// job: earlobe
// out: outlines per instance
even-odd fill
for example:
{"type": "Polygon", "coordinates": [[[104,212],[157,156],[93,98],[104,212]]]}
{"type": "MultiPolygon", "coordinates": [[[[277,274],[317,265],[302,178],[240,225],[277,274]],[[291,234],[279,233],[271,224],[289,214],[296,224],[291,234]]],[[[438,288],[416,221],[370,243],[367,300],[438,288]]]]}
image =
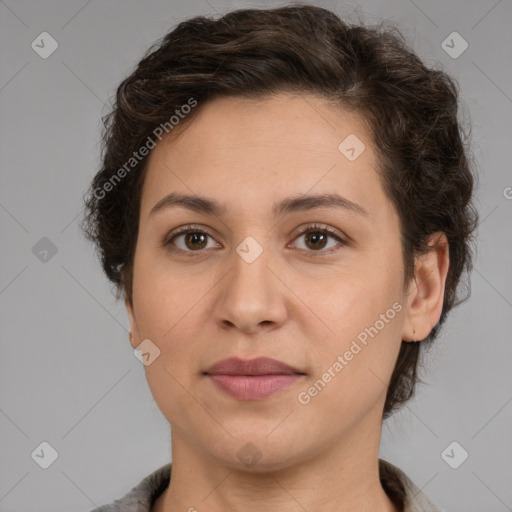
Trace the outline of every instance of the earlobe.
{"type": "Polygon", "coordinates": [[[407,296],[408,300],[406,315],[402,335],[403,341],[419,341],[427,338],[433,328],[438,322],[442,311],[446,281],[449,265],[449,246],[446,235],[440,231],[431,235],[428,240],[431,249],[428,253],[417,256],[415,260],[415,272],[414,279],[410,284],[407,296]]]}
{"type": "Polygon", "coordinates": [[[130,300],[125,296],[125,304],[130,326],[129,340],[133,348],[136,348],[137,344],[137,329],[133,311],[133,306],[130,300]]]}

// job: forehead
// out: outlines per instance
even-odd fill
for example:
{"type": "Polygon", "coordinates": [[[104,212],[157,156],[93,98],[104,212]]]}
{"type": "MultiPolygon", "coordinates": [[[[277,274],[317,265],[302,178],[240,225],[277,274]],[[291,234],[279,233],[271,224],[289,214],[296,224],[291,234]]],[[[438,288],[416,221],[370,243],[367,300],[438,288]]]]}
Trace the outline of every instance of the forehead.
{"type": "Polygon", "coordinates": [[[221,195],[227,202],[260,204],[266,198],[297,194],[338,192],[355,202],[372,203],[372,195],[382,194],[377,174],[377,163],[372,143],[363,120],[355,114],[336,108],[324,99],[308,94],[303,95],[282,93],[265,99],[250,99],[234,97],[219,98],[200,106],[195,118],[157,144],[150,156],[144,186],[141,214],[146,213],[166,193],[176,190],[204,195],[221,195]]]}
{"type": "Polygon", "coordinates": [[[170,145],[178,148],[189,144],[200,143],[194,152],[194,157],[201,157],[206,151],[210,156],[213,149],[229,148],[236,152],[244,151],[249,152],[259,144],[268,144],[269,149],[273,146],[292,146],[296,152],[302,147],[305,152],[326,152],[338,156],[338,145],[346,137],[351,134],[359,136],[367,146],[371,145],[363,120],[357,113],[348,111],[323,98],[309,94],[279,93],[268,97],[254,99],[235,97],[218,98],[197,107],[198,115],[190,123],[184,122],[184,130],[178,125],[177,136],[171,133],[158,144],[155,153],[166,150],[170,145]]]}

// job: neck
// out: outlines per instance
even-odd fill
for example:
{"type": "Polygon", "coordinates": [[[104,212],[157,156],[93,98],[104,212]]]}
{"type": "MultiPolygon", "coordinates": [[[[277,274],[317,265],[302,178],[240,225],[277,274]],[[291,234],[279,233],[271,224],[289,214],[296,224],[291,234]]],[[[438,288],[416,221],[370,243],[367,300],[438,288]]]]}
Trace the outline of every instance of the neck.
{"type": "Polygon", "coordinates": [[[284,512],[303,510],[310,512],[352,512],[356,510],[363,512],[401,512],[392,502],[383,489],[379,476],[378,457],[380,434],[369,444],[370,437],[359,424],[359,431],[334,447],[330,444],[310,457],[304,456],[292,463],[268,465],[263,468],[240,470],[237,465],[213,459],[189,441],[184,433],[173,427],[172,436],[172,447],[173,459],[170,487],[159,497],[151,512],[220,512],[228,511],[261,512],[275,509],[284,512]]]}

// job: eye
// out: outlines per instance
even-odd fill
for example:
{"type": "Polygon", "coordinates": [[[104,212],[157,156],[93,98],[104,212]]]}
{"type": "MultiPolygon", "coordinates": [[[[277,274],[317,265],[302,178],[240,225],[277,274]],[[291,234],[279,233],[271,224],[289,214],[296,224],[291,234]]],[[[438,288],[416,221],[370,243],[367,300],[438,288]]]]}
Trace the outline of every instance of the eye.
{"type": "MultiPolygon", "coordinates": [[[[297,237],[297,239],[303,236],[305,237],[305,248],[299,247],[310,252],[315,252],[330,253],[334,251],[328,250],[322,251],[326,246],[329,238],[333,239],[338,242],[338,246],[343,246],[348,244],[336,232],[324,226],[318,225],[315,224],[306,228],[297,237]]],[[[335,243],[333,247],[337,247],[335,243]]],[[[329,249],[332,249],[332,245],[329,249]]]]}
{"type": "Polygon", "coordinates": [[[207,245],[207,241],[208,237],[212,238],[210,234],[202,228],[196,227],[193,225],[187,225],[170,234],[164,242],[164,246],[169,247],[171,251],[188,253],[199,252],[205,248],[209,248],[207,245]],[[178,239],[181,243],[181,246],[175,243],[178,239]]]}
{"type": "MultiPolygon", "coordinates": [[[[169,234],[164,241],[163,246],[174,252],[188,253],[189,256],[193,253],[203,252],[203,249],[213,248],[208,246],[208,237],[213,238],[205,229],[194,225],[187,225],[169,234]]],[[[315,224],[307,227],[295,238],[295,240],[304,235],[306,246],[299,249],[309,252],[331,253],[333,246],[325,250],[329,238],[336,241],[338,246],[343,246],[348,244],[336,232],[324,226],[315,224]]],[[[219,247],[219,244],[213,244],[213,247],[219,247]]]]}

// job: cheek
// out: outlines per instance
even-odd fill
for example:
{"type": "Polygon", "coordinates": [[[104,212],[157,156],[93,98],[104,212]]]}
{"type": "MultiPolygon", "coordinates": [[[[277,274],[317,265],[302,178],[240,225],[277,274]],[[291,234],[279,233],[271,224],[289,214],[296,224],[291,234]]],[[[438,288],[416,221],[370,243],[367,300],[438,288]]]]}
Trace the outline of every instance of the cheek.
{"type": "Polygon", "coordinates": [[[175,332],[180,329],[183,322],[188,317],[194,315],[194,309],[200,302],[205,293],[208,286],[208,279],[197,280],[189,269],[173,266],[162,256],[153,254],[149,251],[141,250],[137,256],[134,267],[134,303],[137,313],[138,324],[142,335],[166,342],[173,337],[175,332]]]}
{"type": "Polygon", "coordinates": [[[183,386],[188,389],[191,370],[190,360],[194,361],[198,338],[194,335],[193,307],[200,297],[196,297],[197,290],[191,292],[180,284],[180,280],[160,270],[159,265],[146,265],[141,257],[135,267],[133,300],[137,323],[137,328],[140,339],[150,339],[158,348],[160,353],[153,363],[144,368],[147,381],[156,403],[169,421],[174,421],[181,413],[182,404],[187,404],[186,396],[182,396],[183,386]],[[170,413],[174,417],[167,417],[170,413]]]}
{"type": "Polygon", "coordinates": [[[383,329],[380,321],[377,327],[381,330],[389,330],[388,328],[393,322],[386,321],[395,317],[397,307],[393,308],[393,304],[400,299],[399,276],[393,269],[381,272],[369,266],[358,268],[351,268],[334,276],[324,282],[324,286],[310,288],[306,296],[310,307],[330,330],[325,333],[341,341],[353,338],[380,320],[381,315],[385,315],[384,320],[387,328],[383,329]]]}
{"type": "Polygon", "coordinates": [[[190,414],[202,418],[204,413],[188,390],[193,388],[194,379],[198,370],[197,363],[201,358],[200,337],[198,333],[203,323],[198,320],[197,315],[200,310],[201,299],[207,291],[203,285],[187,286],[194,278],[185,273],[171,273],[163,271],[160,265],[144,265],[141,257],[134,274],[134,306],[136,311],[139,333],[142,339],[148,338],[158,346],[161,355],[151,364],[145,367],[146,378],[151,392],[161,412],[172,425],[180,425],[190,414]]]}
{"type": "Polygon", "coordinates": [[[402,316],[403,306],[401,302],[399,269],[390,269],[385,272],[374,267],[373,270],[358,273],[352,272],[350,276],[330,283],[323,300],[317,296],[313,307],[329,330],[325,330],[327,335],[319,339],[320,343],[310,346],[315,362],[314,377],[321,380],[317,387],[330,389],[330,393],[324,393],[323,399],[332,400],[340,405],[360,400],[373,400],[384,391],[394,366],[401,344],[402,316]]]}

